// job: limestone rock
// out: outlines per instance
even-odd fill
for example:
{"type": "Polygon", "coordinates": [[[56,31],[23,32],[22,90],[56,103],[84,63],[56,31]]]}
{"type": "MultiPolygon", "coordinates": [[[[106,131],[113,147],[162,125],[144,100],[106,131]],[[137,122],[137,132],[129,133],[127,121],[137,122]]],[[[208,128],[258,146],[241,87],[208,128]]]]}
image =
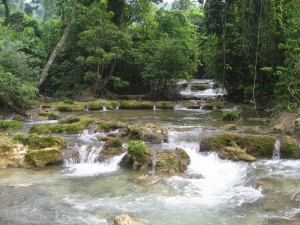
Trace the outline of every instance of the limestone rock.
{"type": "Polygon", "coordinates": [[[44,149],[43,149],[31,151],[25,155],[25,162],[29,165],[40,167],[43,167],[47,165],[58,164],[62,163],[62,157],[61,153],[58,149],[54,148],[46,148],[44,149]]]}
{"type": "Polygon", "coordinates": [[[121,154],[121,153],[125,152],[125,150],[122,146],[122,142],[120,138],[116,137],[108,137],[107,141],[106,142],[102,148],[102,149],[99,154],[98,159],[99,162],[102,162],[108,159],[121,154]]]}
{"type": "Polygon", "coordinates": [[[23,167],[27,164],[24,163],[24,156],[28,150],[28,149],[21,144],[16,144],[10,141],[11,140],[7,137],[2,135],[0,135],[0,168],[15,167],[23,167]]]}
{"type": "Polygon", "coordinates": [[[141,225],[141,223],[139,223],[134,220],[127,214],[121,214],[115,217],[113,225],[141,225]]]}
{"type": "Polygon", "coordinates": [[[256,158],[267,158],[271,159],[273,155],[274,144],[276,139],[276,137],[268,135],[262,135],[242,134],[227,132],[221,133],[214,135],[208,136],[203,139],[200,144],[200,152],[213,151],[219,151],[225,147],[234,147],[235,144],[243,149],[247,149],[246,153],[256,158]]]}
{"type": "Polygon", "coordinates": [[[148,123],[144,125],[138,124],[140,125],[129,126],[128,129],[129,133],[128,134],[128,138],[131,140],[140,140],[154,144],[160,144],[164,142],[167,142],[168,138],[167,131],[163,128],[157,127],[157,126],[153,124],[148,123]]]}

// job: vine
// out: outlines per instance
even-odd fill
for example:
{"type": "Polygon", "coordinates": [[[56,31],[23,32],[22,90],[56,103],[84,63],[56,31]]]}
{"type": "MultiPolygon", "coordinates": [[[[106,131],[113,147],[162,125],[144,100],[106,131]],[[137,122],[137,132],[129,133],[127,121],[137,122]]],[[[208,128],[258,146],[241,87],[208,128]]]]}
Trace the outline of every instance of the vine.
{"type": "Polygon", "coordinates": [[[258,31],[257,38],[256,53],[255,58],[254,75],[253,87],[252,94],[252,98],[254,105],[254,107],[257,117],[259,117],[257,110],[257,106],[255,96],[256,83],[257,75],[257,66],[259,49],[260,37],[261,23],[262,7],[262,0],[261,2],[260,11],[258,23],[258,31]]]}

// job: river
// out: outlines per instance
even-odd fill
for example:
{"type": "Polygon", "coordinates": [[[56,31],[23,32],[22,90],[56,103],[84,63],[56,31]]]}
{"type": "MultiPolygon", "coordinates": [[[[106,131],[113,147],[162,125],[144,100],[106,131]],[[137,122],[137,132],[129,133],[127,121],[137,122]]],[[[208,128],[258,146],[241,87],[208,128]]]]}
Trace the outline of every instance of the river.
{"type": "MultiPolygon", "coordinates": [[[[84,112],[83,114],[107,120],[115,120],[127,122],[150,122],[167,128],[169,136],[169,142],[161,145],[161,148],[174,148],[179,147],[184,148],[191,158],[191,162],[186,173],[203,175],[203,179],[191,179],[178,176],[163,176],[155,173],[155,168],[148,174],[120,168],[117,163],[122,159],[122,155],[100,164],[94,160],[93,155],[101,150],[101,145],[92,152],[86,152],[86,146],[96,141],[95,136],[101,134],[90,134],[86,132],[71,136],[65,135],[65,139],[74,139],[81,140],[81,145],[77,146],[81,159],[79,163],[75,163],[66,158],[63,166],[31,169],[14,168],[0,170],[0,224],[17,225],[33,224],[44,225],[48,224],[101,225],[111,224],[115,216],[121,213],[126,213],[144,224],[161,225],[223,224],[230,225],[247,224],[251,225],[270,224],[300,224],[300,160],[282,160],[278,157],[272,160],[265,160],[249,163],[220,160],[215,153],[207,154],[201,153],[199,142],[203,136],[218,132],[227,124],[211,111],[200,110],[188,110],[180,108],[173,110],[112,110],[93,112],[84,112]]],[[[249,122],[245,119],[237,124],[240,130],[253,126],[260,126],[261,133],[268,130],[262,122],[249,122]]],[[[243,111],[243,118],[250,117],[253,112],[243,111]]],[[[26,129],[36,122],[29,122],[25,124],[26,129]]]]}

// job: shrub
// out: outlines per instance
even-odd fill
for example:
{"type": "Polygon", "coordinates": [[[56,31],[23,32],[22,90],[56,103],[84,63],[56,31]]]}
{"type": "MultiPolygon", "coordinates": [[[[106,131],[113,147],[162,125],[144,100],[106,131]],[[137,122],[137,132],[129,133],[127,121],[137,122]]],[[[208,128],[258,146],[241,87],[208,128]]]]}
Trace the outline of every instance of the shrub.
{"type": "Polygon", "coordinates": [[[237,119],[241,117],[242,113],[242,111],[240,110],[223,110],[222,113],[222,119],[224,120],[228,120],[232,121],[237,119]]]}

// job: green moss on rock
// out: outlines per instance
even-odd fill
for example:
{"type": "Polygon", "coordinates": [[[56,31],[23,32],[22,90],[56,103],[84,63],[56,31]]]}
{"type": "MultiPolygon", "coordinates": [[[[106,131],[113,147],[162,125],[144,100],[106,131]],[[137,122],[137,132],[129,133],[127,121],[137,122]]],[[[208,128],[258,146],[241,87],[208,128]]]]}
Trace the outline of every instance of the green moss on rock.
{"type": "Polygon", "coordinates": [[[133,164],[133,169],[140,169],[140,168],[147,160],[148,149],[147,148],[146,143],[140,140],[136,141],[132,141],[128,142],[128,157],[131,158],[132,158],[133,164]]]}
{"type": "Polygon", "coordinates": [[[109,138],[107,142],[106,143],[107,146],[110,147],[115,148],[122,147],[122,143],[121,139],[117,137],[112,137],[114,138],[109,138]]]}
{"type": "Polygon", "coordinates": [[[159,101],[161,102],[156,102],[155,105],[157,109],[174,109],[173,103],[171,102],[159,101]]]}
{"type": "Polygon", "coordinates": [[[274,145],[276,138],[272,136],[266,135],[239,134],[235,133],[226,132],[215,135],[209,136],[205,138],[201,141],[200,147],[200,151],[215,151],[224,147],[229,146],[233,146],[233,143],[236,143],[240,147],[246,150],[247,153],[257,158],[272,158],[273,153],[274,145]]]}
{"type": "Polygon", "coordinates": [[[15,130],[19,129],[23,127],[23,124],[21,122],[14,120],[0,120],[0,130],[2,131],[11,129],[15,130]]]}
{"type": "Polygon", "coordinates": [[[123,124],[116,122],[106,122],[102,121],[98,123],[98,130],[103,131],[108,131],[117,129],[123,126],[121,125],[123,124]]]}
{"type": "Polygon", "coordinates": [[[54,133],[64,133],[62,132],[69,133],[77,133],[85,129],[85,128],[88,124],[92,122],[92,120],[88,118],[84,117],[76,117],[72,118],[72,117],[61,121],[57,124],[47,124],[35,125],[31,127],[30,128],[29,133],[45,134],[54,133]],[[67,123],[69,122],[74,122],[72,123],[67,123]],[[75,122],[78,121],[80,122],[75,122]]]}
{"type": "Polygon", "coordinates": [[[93,102],[89,104],[89,110],[102,110],[103,108],[103,104],[95,102],[93,102]]]}
{"type": "Polygon", "coordinates": [[[180,173],[184,172],[187,168],[187,167],[190,162],[190,158],[188,154],[182,149],[181,148],[177,148],[174,150],[168,150],[170,149],[160,151],[155,153],[156,168],[156,172],[168,173],[172,173],[172,174],[176,173],[180,173]]]}
{"type": "Polygon", "coordinates": [[[281,143],[280,154],[281,158],[295,158],[297,156],[298,146],[297,141],[294,139],[288,136],[283,136],[281,139],[281,143]]]}
{"type": "Polygon", "coordinates": [[[30,152],[25,155],[25,162],[29,165],[40,167],[45,167],[43,166],[54,164],[58,164],[62,162],[61,152],[58,149],[54,148],[48,148],[39,150],[32,151],[30,152]]]}
{"type": "Polygon", "coordinates": [[[62,147],[64,143],[63,139],[57,136],[43,136],[35,134],[36,133],[30,134],[24,133],[21,133],[13,135],[12,139],[15,141],[22,143],[23,145],[27,145],[32,149],[41,149],[51,147],[62,147]]]}
{"type": "Polygon", "coordinates": [[[75,123],[80,121],[80,118],[74,115],[71,115],[58,121],[60,123],[75,123]]]}
{"type": "Polygon", "coordinates": [[[145,101],[129,100],[125,100],[120,102],[120,108],[123,109],[153,109],[153,102],[145,101]]]}
{"type": "Polygon", "coordinates": [[[45,117],[49,120],[53,120],[57,118],[57,115],[53,114],[55,113],[47,112],[41,112],[40,111],[39,116],[44,117],[45,117]]]}

